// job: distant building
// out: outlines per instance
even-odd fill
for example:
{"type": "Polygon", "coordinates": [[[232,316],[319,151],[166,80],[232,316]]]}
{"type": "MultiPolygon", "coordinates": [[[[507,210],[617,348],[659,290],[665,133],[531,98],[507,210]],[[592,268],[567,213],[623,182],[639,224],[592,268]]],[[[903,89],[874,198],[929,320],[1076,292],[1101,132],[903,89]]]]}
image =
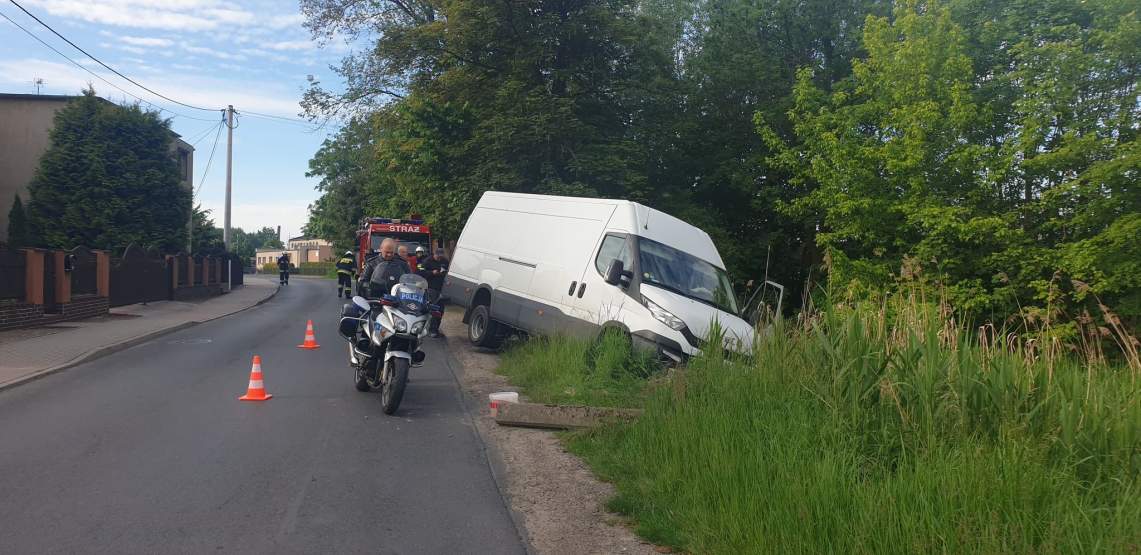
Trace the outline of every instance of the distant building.
{"type": "Polygon", "coordinates": [[[304,262],[320,262],[333,261],[334,256],[332,243],[326,240],[305,236],[290,238],[287,243],[287,249],[294,253],[290,257],[297,264],[304,262]]]}
{"type": "MultiPolygon", "coordinates": [[[[30,198],[28,187],[38,168],[40,159],[50,145],[49,134],[53,126],[56,113],[77,96],[57,95],[13,94],[0,93],[0,241],[7,241],[8,214],[17,193],[26,206],[30,198]]],[[[193,158],[194,148],[172,132],[173,140],[171,150],[178,164],[182,185],[190,191],[193,186],[193,158]]]]}
{"type": "Polygon", "coordinates": [[[309,262],[326,262],[333,261],[335,256],[331,242],[306,236],[300,236],[288,239],[285,249],[270,249],[260,248],[255,251],[255,262],[259,268],[266,264],[275,263],[282,254],[289,254],[290,262],[295,266],[309,262]]]}

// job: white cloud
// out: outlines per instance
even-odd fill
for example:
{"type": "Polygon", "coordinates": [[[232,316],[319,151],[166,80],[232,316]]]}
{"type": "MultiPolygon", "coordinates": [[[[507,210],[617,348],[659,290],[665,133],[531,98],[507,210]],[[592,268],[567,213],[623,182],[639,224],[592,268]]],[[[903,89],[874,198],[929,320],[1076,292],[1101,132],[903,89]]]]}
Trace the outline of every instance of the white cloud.
{"type": "Polygon", "coordinates": [[[149,51],[145,48],[127,45],[119,45],[103,42],[99,45],[104,48],[113,48],[139,55],[146,55],[149,51]]]}
{"type": "Polygon", "coordinates": [[[29,5],[43,9],[53,16],[77,19],[92,23],[100,23],[128,27],[166,29],[189,31],[212,29],[227,25],[252,23],[256,20],[254,14],[245,10],[229,8],[217,0],[28,0],[29,5]]]}
{"type": "Polygon", "coordinates": [[[295,14],[280,15],[271,17],[267,22],[267,26],[274,29],[280,29],[295,26],[300,26],[305,21],[305,17],[300,13],[293,13],[295,14]]]}
{"type": "Polygon", "coordinates": [[[314,42],[307,40],[295,40],[293,41],[283,41],[270,43],[263,45],[267,48],[278,51],[296,51],[313,49],[317,46],[314,42]]]}
{"type": "MultiPolygon", "coordinates": [[[[144,82],[148,87],[165,95],[195,106],[223,107],[230,103],[237,109],[289,117],[295,117],[299,110],[299,93],[288,90],[271,82],[221,80],[212,75],[196,75],[191,79],[187,74],[155,73],[144,82]]],[[[35,75],[46,80],[54,94],[77,94],[92,81],[100,97],[118,100],[124,98],[124,94],[72,65],[40,59],[0,60],[0,83],[10,87],[27,85],[29,68],[35,68],[35,75]]],[[[95,72],[155,104],[170,105],[117,80],[114,76],[102,71],[95,72]]],[[[186,108],[169,106],[179,111],[202,117],[211,117],[205,112],[194,112],[186,108]]],[[[129,102],[135,99],[126,97],[129,102]]]]}
{"type": "Polygon", "coordinates": [[[149,37],[120,36],[119,40],[129,45],[143,47],[168,47],[174,44],[172,40],[161,38],[149,37]]]}
{"type": "Polygon", "coordinates": [[[211,56],[219,59],[239,61],[247,59],[244,54],[230,52],[204,47],[192,45],[188,43],[182,43],[181,47],[186,51],[195,54],[199,54],[211,56]]]}

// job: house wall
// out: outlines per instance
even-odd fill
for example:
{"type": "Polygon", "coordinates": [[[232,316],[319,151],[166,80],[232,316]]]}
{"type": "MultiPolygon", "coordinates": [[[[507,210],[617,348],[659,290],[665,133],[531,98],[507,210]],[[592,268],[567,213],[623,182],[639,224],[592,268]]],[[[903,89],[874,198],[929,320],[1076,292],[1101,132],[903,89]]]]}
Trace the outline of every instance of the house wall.
{"type": "Polygon", "coordinates": [[[26,95],[32,98],[19,97],[0,99],[0,241],[7,241],[8,214],[17,193],[26,206],[29,199],[27,188],[38,167],[39,160],[50,144],[49,134],[56,112],[64,107],[71,97],[63,96],[44,96],[38,99],[33,95],[26,95]]]}

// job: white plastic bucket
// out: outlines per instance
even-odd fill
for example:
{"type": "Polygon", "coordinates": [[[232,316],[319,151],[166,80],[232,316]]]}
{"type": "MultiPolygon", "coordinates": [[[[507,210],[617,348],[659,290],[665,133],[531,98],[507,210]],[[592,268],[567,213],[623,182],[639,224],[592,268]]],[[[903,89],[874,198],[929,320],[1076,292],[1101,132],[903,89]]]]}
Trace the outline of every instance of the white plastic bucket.
{"type": "Polygon", "coordinates": [[[499,403],[519,403],[519,396],[517,392],[498,392],[489,394],[490,411],[493,418],[497,416],[499,403]]]}

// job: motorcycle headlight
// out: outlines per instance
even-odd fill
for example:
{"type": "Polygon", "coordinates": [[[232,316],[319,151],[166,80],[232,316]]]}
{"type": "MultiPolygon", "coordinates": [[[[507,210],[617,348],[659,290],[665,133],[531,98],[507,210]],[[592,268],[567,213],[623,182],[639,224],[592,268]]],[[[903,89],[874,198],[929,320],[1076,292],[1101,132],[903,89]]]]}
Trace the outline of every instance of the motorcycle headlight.
{"type": "Polygon", "coordinates": [[[411,333],[415,335],[419,335],[423,330],[425,326],[425,321],[418,321],[412,325],[411,329],[411,333]]]}
{"type": "Polygon", "coordinates": [[[403,319],[399,317],[393,316],[393,322],[395,331],[399,333],[406,333],[408,330],[408,326],[407,322],[403,319]]]}
{"type": "Polygon", "coordinates": [[[684,322],[670,312],[648,299],[643,297],[644,304],[649,310],[654,318],[674,330],[679,331],[687,326],[684,322]]]}

